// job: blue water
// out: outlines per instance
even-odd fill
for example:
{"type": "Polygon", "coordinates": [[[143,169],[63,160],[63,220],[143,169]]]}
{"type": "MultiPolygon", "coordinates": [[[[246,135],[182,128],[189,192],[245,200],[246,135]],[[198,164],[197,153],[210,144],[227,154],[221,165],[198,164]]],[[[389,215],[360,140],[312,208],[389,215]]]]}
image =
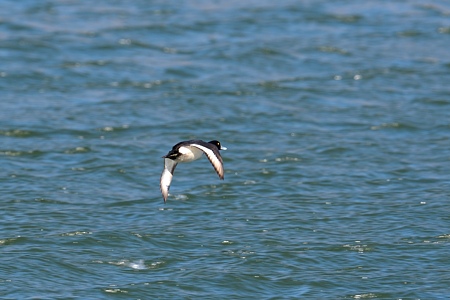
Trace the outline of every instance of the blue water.
{"type": "Polygon", "coordinates": [[[449,299],[450,291],[450,5],[443,1],[233,1],[5,1],[0,2],[0,299],[449,299]],[[220,181],[206,158],[178,166],[166,205],[158,189],[164,156],[177,142],[187,139],[219,140],[229,149],[223,153],[226,180],[220,181]]]}

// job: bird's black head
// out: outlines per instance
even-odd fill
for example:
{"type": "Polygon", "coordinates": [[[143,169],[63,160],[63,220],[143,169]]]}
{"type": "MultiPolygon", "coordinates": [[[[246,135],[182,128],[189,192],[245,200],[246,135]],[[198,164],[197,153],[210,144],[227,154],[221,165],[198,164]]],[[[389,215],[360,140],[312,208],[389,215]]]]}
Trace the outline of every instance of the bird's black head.
{"type": "Polygon", "coordinates": [[[216,140],[212,140],[212,141],[207,142],[214,145],[220,150],[225,150],[228,148],[223,147],[220,142],[216,140]]]}

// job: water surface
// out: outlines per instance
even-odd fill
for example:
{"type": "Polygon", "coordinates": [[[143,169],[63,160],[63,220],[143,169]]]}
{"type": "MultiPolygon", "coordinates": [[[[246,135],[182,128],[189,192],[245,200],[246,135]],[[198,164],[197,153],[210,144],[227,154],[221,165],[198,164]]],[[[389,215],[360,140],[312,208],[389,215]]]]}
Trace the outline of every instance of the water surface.
{"type": "Polygon", "coordinates": [[[239,299],[447,299],[449,283],[450,125],[450,6],[438,1],[411,1],[369,2],[353,1],[203,1],[46,1],[5,1],[0,4],[0,164],[0,252],[0,296],[5,299],[120,299],[239,299]],[[229,149],[223,152],[226,179],[221,182],[206,159],[178,166],[166,205],[158,189],[164,154],[179,140],[193,139],[218,139],[229,149]]]}

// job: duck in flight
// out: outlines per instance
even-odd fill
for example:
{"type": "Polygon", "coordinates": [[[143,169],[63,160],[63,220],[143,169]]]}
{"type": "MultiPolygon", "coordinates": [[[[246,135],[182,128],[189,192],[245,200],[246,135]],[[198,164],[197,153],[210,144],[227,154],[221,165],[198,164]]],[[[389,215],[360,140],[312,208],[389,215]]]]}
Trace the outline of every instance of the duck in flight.
{"type": "Polygon", "coordinates": [[[223,161],[221,156],[219,150],[225,150],[228,148],[223,147],[219,141],[215,140],[208,142],[200,140],[189,140],[187,141],[183,141],[174,145],[167,155],[163,156],[164,160],[164,169],[161,176],[160,183],[160,187],[164,201],[166,202],[168,195],[168,193],[173,176],[174,171],[178,163],[190,162],[199,159],[204,153],[211,163],[221,180],[224,180],[224,174],[223,161]]]}

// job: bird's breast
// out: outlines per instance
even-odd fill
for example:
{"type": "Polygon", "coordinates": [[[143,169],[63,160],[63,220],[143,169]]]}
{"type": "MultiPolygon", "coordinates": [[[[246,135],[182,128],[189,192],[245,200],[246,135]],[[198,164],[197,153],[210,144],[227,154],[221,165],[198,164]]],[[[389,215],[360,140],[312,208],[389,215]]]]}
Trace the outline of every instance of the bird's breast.
{"type": "Polygon", "coordinates": [[[198,159],[202,156],[203,152],[201,150],[194,147],[188,146],[184,146],[179,148],[179,152],[182,154],[178,157],[178,161],[181,162],[190,162],[198,159]]]}

